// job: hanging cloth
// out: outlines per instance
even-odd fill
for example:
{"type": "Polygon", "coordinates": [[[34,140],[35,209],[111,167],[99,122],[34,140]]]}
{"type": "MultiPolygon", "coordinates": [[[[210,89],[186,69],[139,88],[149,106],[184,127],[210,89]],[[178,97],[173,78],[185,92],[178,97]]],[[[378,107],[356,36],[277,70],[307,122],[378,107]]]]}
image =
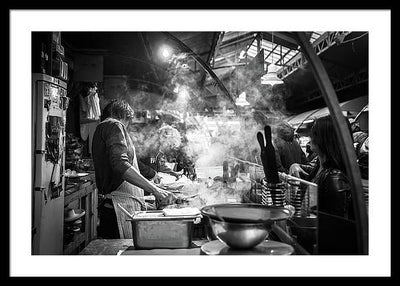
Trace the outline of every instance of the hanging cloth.
{"type": "Polygon", "coordinates": [[[98,90],[94,87],[95,88],[89,88],[89,89],[86,96],[80,96],[81,110],[84,119],[95,120],[96,120],[100,119],[101,112],[100,103],[97,91],[98,90]]]}
{"type": "Polygon", "coordinates": [[[98,95],[95,89],[90,89],[89,93],[87,97],[88,113],[87,117],[90,119],[96,120],[100,118],[101,112],[98,95]]]}
{"type": "Polygon", "coordinates": [[[88,139],[89,135],[89,124],[85,123],[81,123],[80,126],[80,132],[81,138],[84,142],[85,141],[88,139]]]}

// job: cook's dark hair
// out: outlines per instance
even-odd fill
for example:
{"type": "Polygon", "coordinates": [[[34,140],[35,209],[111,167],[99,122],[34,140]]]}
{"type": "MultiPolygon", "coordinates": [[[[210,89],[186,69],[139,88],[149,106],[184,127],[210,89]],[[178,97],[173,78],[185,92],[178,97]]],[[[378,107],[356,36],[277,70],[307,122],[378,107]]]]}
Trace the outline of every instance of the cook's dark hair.
{"type": "MultiPolygon", "coordinates": [[[[326,162],[324,163],[325,167],[331,167],[336,168],[340,170],[346,174],[346,171],[341,146],[339,142],[338,137],[334,128],[333,120],[330,115],[316,119],[311,129],[311,137],[314,145],[316,145],[320,151],[326,156],[326,162]]],[[[347,119],[347,127],[351,135],[351,130],[350,125],[347,119]]]]}
{"type": "Polygon", "coordinates": [[[114,118],[120,120],[125,120],[133,117],[134,116],[134,112],[129,103],[124,100],[120,99],[112,99],[105,107],[103,110],[101,117],[101,121],[109,117],[114,118]]]}

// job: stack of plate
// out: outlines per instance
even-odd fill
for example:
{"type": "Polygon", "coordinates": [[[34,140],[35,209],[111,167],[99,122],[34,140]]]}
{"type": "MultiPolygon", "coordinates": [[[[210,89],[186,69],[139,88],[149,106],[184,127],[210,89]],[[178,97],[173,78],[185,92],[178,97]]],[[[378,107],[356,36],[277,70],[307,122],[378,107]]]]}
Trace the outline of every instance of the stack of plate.
{"type": "Polygon", "coordinates": [[[295,184],[291,184],[289,194],[290,194],[290,198],[289,200],[291,205],[294,206],[295,210],[294,216],[299,217],[303,216],[302,215],[302,206],[306,191],[305,189],[300,189],[300,187],[299,186],[295,184]]]}
{"type": "Polygon", "coordinates": [[[275,190],[270,190],[272,201],[274,206],[283,207],[285,204],[285,195],[283,191],[284,190],[277,189],[275,190]]]}

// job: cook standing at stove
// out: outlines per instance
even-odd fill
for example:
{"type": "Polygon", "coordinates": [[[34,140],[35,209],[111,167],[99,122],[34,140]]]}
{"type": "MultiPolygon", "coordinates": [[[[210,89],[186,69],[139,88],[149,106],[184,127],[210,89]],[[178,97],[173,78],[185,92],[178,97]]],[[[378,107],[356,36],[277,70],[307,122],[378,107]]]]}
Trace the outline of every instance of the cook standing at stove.
{"type": "Polygon", "coordinates": [[[127,102],[123,100],[112,100],[104,109],[101,123],[97,126],[93,136],[92,153],[96,183],[99,193],[104,195],[105,199],[99,207],[99,225],[98,236],[104,238],[119,238],[121,235],[121,223],[117,218],[117,204],[119,203],[132,214],[134,211],[143,210],[144,202],[144,190],[153,195],[160,204],[165,205],[172,204],[176,199],[172,193],[158,187],[153,183],[145,178],[139,171],[135,148],[129,135],[126,128],[134,114],[133,110],[127,102]],[[135,198],[129,200],[123,198],[135,198]]]}
{"type": "Polygon", "coordinates": [[[280,121],[275,128],[276,137],[273,140],[276,152],[276,161],[279,172],[289,173],[290,166],[295,163],[302,164],[307,164],[307,161],[305,153],[302,150],[299,144],[295,138],[295,132],[293,127],[288,123],[284,121],[280,121]]]}
{"type": "MultiPolygon", "coordinates": [[[[171,160],[169,160],[168,155],[172,155],[181,145],[181,135],[179,131],[175,128],[169,125],[163,125],[157,132],[157,140],[154,145],[150,147],[146,155],[147,156],[140,157],[141,162],[147,165],[157,172],[168,174],[175,177],[176,181],[183,175],[183,171],[181,172],[174,171],[169,165],[171,160]]],[[[176,158],[173,160],[176,161],[176,158]]],[[[141,156],[142,154],[138,154],[141,156]]]]}

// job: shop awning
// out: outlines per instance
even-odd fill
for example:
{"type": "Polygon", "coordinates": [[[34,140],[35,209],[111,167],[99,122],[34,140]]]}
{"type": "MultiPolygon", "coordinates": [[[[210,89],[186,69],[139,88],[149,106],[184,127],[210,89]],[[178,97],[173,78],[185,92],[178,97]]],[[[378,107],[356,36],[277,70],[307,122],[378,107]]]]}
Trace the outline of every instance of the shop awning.
{"type": "MultiPolygon", "coordinates": [[[[323,107],[323,108],[307,111],[300,114],[294,115],[286,119],[293,127],[297,127],[299,124],[304,123],[311,122],[317,118],[325,116],[330,114],[328,107],[323,107]]],[[[351,100],[340,103],[339,104],[343,112],[351,111],[357,113],[362,109],[368,104],[368,96],[363,96],[351,100]]]]}

